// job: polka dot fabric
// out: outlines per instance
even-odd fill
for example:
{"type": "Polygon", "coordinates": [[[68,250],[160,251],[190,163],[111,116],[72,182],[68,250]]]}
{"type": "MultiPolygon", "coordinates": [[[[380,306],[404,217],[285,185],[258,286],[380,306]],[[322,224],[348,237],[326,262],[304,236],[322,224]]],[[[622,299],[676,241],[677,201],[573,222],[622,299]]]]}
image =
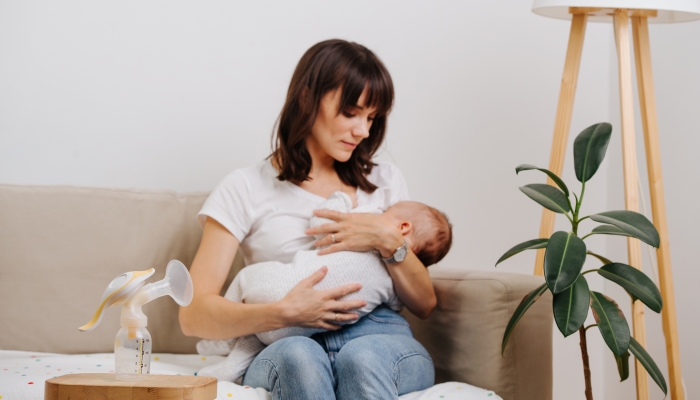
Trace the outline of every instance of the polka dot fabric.
{"type": "MultiPolygon", "coordinates": [[[[67,355],[44,353],[35,353],[19,351],[0,351],[0,396],[0,400],[11,400],[20,399],[24,400],[43,399],[45,380],[62,375],[74,373],[114,373],[114,357],[112,353],[101,354],[67,355]]],[[[214,356],[204,357],[197,355],[154,354],[151,363],[151,373],[158,374],[181,375],[194,375],[196,371],[205,366],[222,361],[223,357],[214,356]]]]}
{"type": "MultiPolygon", "coordinates": [[[[113,373],[114,363],[113,353],[101,354],[69,355],[0,350],[0,400],[43,400],[45,380],[65,374],[76,373],[113,373]]],[[[437,385],[424,391],[411,393],[401,396],[399,400],[503,400],[492,392],[462,383],[449,382],[437,385]]],[[[199,369],[222,361],[224,357],[214,356],[162,354],[153,354],[150,373],[174,375],[195,375],[199,369]]],[[[270,394],[262,389],[239,385],[229,382],[218,382],[217,400],[271,400],[270,394]]]]}
{"type": "Polygon", "coordinates": [[[432,387],[423,391],[411,393],[400,396],[400,400],[502,400],[502,398],[491,391],[475,387],[464,383],[454,382],[446,382],[432,387]]]}

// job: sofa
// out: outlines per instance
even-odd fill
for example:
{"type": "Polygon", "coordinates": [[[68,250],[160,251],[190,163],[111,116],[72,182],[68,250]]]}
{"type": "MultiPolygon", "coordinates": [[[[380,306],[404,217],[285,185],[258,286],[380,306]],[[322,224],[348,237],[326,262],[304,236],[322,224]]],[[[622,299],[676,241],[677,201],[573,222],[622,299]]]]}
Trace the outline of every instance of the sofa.
{"type": "MultiPolygon", "coordinates": [[[[109,310],[99,326],[91,332],[81,333],[77,328],[90,320],[108,283],[123,272],[156,268],[156,273],[149,281],[162,279],[168,261],[176,258],[189,267],[203,233],[194,217],[207,197],[206,193],[178,193],[170,191],[131,190],[50,186],[0,185],[0,320],[0,349],[69,354],[110,353],[113,349],[114,336],[119,328],[119,310],[109,310]]],[[[429,268],[439,303],[430,317],[422,321],[404,310],[417,338],[427,349],[435,361],[436,382],[457,381],[493,390],[505,400],[526,399],[548,400],[552,398],[552,317],[548,298],[544,296],[524,316],[515,329],[503,356],[501,352],[501,339],[510,317],[524,296],[542,283],[542,278],[529,275],[473,270],[466,261],[463,265],[436,265],[429,268]]],[[[183,336],[177,320],[178,307],[171,299],[159,299],[144,307],[153,341],[153,353],[194,354],[197,338],[183,336]]],[[[244,265],[240,253],[236,258],[224,289],[244,265]]]]}

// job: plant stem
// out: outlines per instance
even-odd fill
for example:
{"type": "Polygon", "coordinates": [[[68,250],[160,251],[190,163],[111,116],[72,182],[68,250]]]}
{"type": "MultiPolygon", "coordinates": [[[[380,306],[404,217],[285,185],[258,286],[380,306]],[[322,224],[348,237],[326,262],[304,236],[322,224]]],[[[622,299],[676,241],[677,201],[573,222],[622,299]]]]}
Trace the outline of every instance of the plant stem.
{"type": "Polygon", "coordinates": [[[581,275],[586,275],[584,274],[595,272],[600,270],[598,269],[591,269],[593,270],[588,270],[582,273],[581,275]]]}
{"type": "Polygon", "coordinates": [[[572,231],[574,235],[578,236],[577,229],[578,231],[578,223],[582,220],[589,217],[586,217],[580,220],[578,218],[579,212],[585,191],[585,182],[586,181],[582,182],[581,194],[580,198],[577,198],[577,200],[575,210],[573,210],[573,219],[569,218],[572,224],[572,231]]]}
{"type": "Polygon", "coordinates": [[[576,211],[575,210],[577,217],[579,212],[585,192],[585,186],[586,182],[584,181],[582,184],[581,194],[579,200],[577,204],[576,211]]]}
{"type": "Polygon", "coordinates": [[[580,337],[580,344],[582,356],[583,365],[584,369],[585,389],[586,400],[593,400],[591,384],[591,377],[589,363],[589,359],[587,349],[586,335],[586,331],[582,325],[579,329],[580,337]]]}

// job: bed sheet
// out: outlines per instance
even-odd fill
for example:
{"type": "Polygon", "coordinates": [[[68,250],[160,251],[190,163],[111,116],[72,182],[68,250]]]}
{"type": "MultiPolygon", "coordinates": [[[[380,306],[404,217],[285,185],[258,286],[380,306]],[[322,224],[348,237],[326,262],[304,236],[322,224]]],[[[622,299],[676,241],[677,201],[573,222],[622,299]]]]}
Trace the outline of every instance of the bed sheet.
{"type": "MultiPolygon", "coordinates": [[[[44,393],[44,382],[48,379],[70,373],[113,373],[114,359],[112,353],[73,355],[0,350],[0,400],[42,400],[44,393]]],[[[399,400],[503,400],[493,392],[462,383],[448,382],[436,385],[426,390],[402,395],[399,400]]],[[[195,375],[200,368],[222,361],[224,357],[216,356],[186,355],[153,353],[150,373],[157,374],[182,375],[195,375]]],[[[261,388],[253,388],[228,382],[217,382],[217,400],[271,400],[270,394],[261,388]]]]}

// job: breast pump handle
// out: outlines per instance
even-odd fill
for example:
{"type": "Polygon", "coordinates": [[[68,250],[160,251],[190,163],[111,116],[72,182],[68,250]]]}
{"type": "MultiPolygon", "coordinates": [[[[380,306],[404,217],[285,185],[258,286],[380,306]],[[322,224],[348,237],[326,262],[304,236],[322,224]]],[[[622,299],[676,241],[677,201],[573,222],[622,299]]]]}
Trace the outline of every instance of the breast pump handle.
{"type": "Polygon", "coordinates": [[[95,328],[101,321],[105,311],[109,306],[123,304],[121,319],[122,326],[146,326],[147,319],[140,308],[148,302],[164,295],[169,295],[181,306],[187,306],[191,302],[193,294],[193,284],[187,268],[179,260],[172,260],[167,265],[165,279],[144,286],[144,281],[155,273],[155,268],[143,271],[133,271],[122,274],[112,281],[103,294],[100,304],[91,321],[79,328],[80,331],[89,331],[95,328]]]}
{"type": "Polygon", "coordinates": [[[179,260],[171,260],[166,268],[166,276],[160,281],[148,284],[142,288],[123,305],[121,316],[121,322],[122,326],[146,326],[147,317],[142,313],[142,306],[147,303],[159,297],[166,295],[171,296],[178,305],[183,306],[189,305],[193,296],[193,286],[191,278],[187,269],[179,260]]]}

